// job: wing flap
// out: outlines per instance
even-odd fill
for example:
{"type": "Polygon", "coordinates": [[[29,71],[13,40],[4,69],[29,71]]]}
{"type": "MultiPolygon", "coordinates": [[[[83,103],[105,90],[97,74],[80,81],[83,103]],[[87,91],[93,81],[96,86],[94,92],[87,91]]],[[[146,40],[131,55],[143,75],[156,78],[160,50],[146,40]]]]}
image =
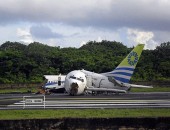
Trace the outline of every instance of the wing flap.
{"type": "Polygon", "coordinates": [[[130,84],[129,83],[130,87],[139,88],[153,88],[153,86],[149,86],[141,85],[130,84]]]}

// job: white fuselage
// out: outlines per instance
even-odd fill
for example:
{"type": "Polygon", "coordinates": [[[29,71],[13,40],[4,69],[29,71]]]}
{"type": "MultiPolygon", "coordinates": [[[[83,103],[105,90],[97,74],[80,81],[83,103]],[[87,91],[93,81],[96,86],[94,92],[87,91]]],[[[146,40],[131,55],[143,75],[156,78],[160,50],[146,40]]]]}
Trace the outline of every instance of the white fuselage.
{"type": "Polygon", "coordinates": [[[71,72],[66,76],[65,83],[65,88],[67,92],[71,95],[79,95],[84,93],[85,91],[85,90],[98,91],[108,91],[106,90],[112,91],[112,89],[114,93],[115,89],[119,89],[121,92],[121,90],[125,91],[129,88],[122,86],[118,85],[116,82],[112,82],[112,80],[109,80],[109,78],[107,76],[100,74],[84,70],[76,70],[71,72]]]}
{"type": "Polygon", "coordinates": [[[91,79],[92,85],[87,87],[102,88],[113,89],[113,88],[115,89],[125,90],[129,89],[123,86],[121,86],[115,82],[111,80],[108,79],[110,78],[104,75],[88,71],[84,70],[80,70],[84,73],[85,73],[86,77],[91,77],[91,79]]]}

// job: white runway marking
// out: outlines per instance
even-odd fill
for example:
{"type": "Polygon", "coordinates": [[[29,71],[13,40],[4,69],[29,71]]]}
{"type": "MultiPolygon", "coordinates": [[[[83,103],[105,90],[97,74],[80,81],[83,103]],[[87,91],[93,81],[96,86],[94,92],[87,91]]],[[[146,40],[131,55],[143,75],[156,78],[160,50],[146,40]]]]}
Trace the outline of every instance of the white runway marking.
{"type": "MultiPolygon", "coordinates": [[[[93,99],[85,100],[79,100],[74,99],[74,100],[62,100],[55,101],[57,100],[45,101],[45,109],[46,108],[81,108],[116,108],[135,108],[158,107],[166,107],[170,108],[170,100],[135,100],[99,100],[91,100],[93,99]]],[[[43,104],[26,104],[22,101],[9,105],[7,106],[11,108],[15,108],[17,107],[23,109],[21,108],[25,105],[25,108],[43,108],[44,106],[43,104]]]]}

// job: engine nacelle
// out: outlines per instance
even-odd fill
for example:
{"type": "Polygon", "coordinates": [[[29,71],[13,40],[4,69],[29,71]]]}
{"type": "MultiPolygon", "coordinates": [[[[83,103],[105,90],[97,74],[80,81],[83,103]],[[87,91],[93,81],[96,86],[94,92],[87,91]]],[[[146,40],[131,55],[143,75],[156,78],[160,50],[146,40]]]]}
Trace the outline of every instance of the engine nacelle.
{"type": "Polygon", "coordinates": [[[67,74],[65,81],[65,88],[66,92],[70,94],[71,95],[78,95],[83,94],[86,87],[87,81],[84,73],[79,70],[74,70],[76,71],[73,71],[67,74]]]}

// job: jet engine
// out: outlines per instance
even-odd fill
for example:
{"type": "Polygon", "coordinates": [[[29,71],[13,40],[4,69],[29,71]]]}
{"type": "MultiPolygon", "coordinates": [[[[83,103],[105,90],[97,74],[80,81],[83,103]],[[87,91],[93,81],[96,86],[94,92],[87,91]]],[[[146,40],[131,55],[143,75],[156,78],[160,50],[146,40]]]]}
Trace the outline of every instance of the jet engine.
{"type": "Polygon", "coordinates": [[[84,93],[86,87],[87,81],[84,73],[79,70],[74,70],[67,74],[65,81],[65,88],[66,92],[70,94],[71,95],[80,95],[84,93]]]}

